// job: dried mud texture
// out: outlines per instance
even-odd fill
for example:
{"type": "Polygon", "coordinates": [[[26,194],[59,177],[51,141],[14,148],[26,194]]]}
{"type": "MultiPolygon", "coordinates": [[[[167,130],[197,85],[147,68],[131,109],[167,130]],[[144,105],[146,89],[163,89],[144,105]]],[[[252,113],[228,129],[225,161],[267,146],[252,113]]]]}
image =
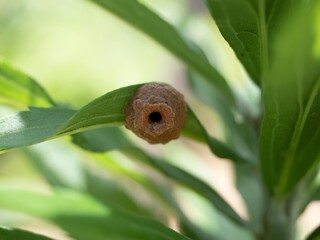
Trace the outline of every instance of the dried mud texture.
{"type": "Polygon", "coordinates": [[[171,140],[176,139],[180,136],[180,133],[184,126],[186,121],[187,111],[186,103],[182,94],[168,84],[160,83],[148,83],[139,88],[131,100],[124,109],[125,113],[125,127],[133,131],[138,136],[152,144],[160,143],[165,144],[171,140]]]}

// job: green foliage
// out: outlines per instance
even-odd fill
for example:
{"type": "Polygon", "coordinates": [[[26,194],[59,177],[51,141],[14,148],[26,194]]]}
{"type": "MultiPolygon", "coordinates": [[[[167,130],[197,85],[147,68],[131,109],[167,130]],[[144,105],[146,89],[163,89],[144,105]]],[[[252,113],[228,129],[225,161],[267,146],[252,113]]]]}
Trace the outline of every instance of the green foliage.
{"type": "Polygon", "coordinates": [[[0,227],[0,235],[1,239],[12,240],[50,240],[50,238],[49,238],[35,234],[25,231],[13,229],[4,228],[0,227]]]}
{"type": "MultiPolygon", "coordinates": [[[[4,151],[14,148],[27,146],[60,136],[67,135],[99,127],[119,125],[124,122],[124,115],[123,110],[126,104],[133,95],[135,91],[140,85],[136,85],[119,89],[111,92],[101,97],[96,99],[76,112],[72,110],[64,108],[30,108],[30,111],[22,112],[8,116],[3,117],[0,121],[2,125],[0,132],[0,150],[4,151]]],[[[210,137],[193,112],[189,108],[189,114],[186,126],[184,130],[185,135],[202,140],[207,142],[213,152],[218,156],[222,158],[228,158],[237,161],[245,161],[239,156],[217,139],[210,137]]]]}
{"type": "Polygon", "coordinates": [[[36,82],[31,78],[19,71],[12,67],[6,62],[2,59],[0,59],[0,102],[8,102],[11,104],[34,106],[43,107],[47,107],[54,104],[53,101],[42,87],[36,82]]]}
{"type": "Polygon", "coordinates": [[[264,82],[264,93],[265,114],[261,136],[261,158],[262,168],[267,185],[271,191],[275,191],[282,195],[286,193],[293,188],[296,184],[317,161],[320,156],[317,147],[319,143],[320,139],[319,123],[320,119],[319,111],[320,101],[320,58],[314,52],[315,32],[315,17],[319,12],[317,8],[312,9],[308,6],[300,9],[300,12],[292,14],[290,24],[286,24],[281,32],[275,40],[273,60],[268,73],[264,82]],[[292,71],[283,71],[291,67],[292,71]],[[289,26],[295,26],[294,29],[289,26]]]}
{"type": "MultiPolygon", "coordinates": [[[[133,144],[128,141],[124,143],[126,137],[116,128],[110,128],[108,129],[103,129],[103,139],[107,140],[106,136],[115,136],[112,140],[114,145],[117,149],[122,150],[130,156],[134,157],[136,160],[140,161],[146,165],[151,167],[158,171],[167,177],[177,182],[198,193],[198,194],[206,199],[214,206],[229,218],[239,224],[243,226],[248,224],[243,220],[238,215],[220,196],[220,195],[204,182],[196,178],[190,174],[170,164],[165,161],[151,156],[146,153],[133,144]]],[[[101,130],[94,130],[81,134],[75,135],[73,142],[85,149],[96,152],[109,151],[111,145],[104,141],[99,141],[101,137],[101,130]]]]}
{"type": "MultiPolygon", "coordinates": [[[[219,238],[195,221],[186,213],[175,194],[175,189],[188,189],[226,219],[230,225],[256,239],[294,239],[297,219],[311,201],[319,200],[320,185],[318,181],[320,153],[320,38],[319,24],[320,4],[317,0],[302,1],[206,0],[207,6],[221,33],[261,93],[262,109],[255,115],[227,81],[210,62],[199,46],[182,36],[177,29],[137,0],[90,0],[149,36],[168,50],[185,64],[189,86],[194,95],[218,114],[224,128],[225,140],[211,136],[208,132],[211,126],[203,125],[192,109],[188,106],[187,122],[182,132],[183,136],[207,145],[214,155],[230,161],[235,168],[238,188],[248,210],[248,220],[241,217],[216,190],[203,180],[184,169],[146,151],[128,137],[120,127],[124,122],[124,108],[141,84],[133,85],[117,89],[97,98],[78,110],[56,103],[36,81],[4,61],[0,61],[0,103],[13,109],[30,108],[0,118],[0,153],[4,154],[10,150],[23,148],[23,154],[51,187],[52,192],[47,194],[0,185],[0,208],[24,213],[54,222],[75,239],[91,240],[108,239],[195,239],[203,240],[219,238]],[[124,184],[116,179],[117,174],[143,189],[144,193],[156,202],[158,213],[146,205],[131,191],[125,190],[124,184]],[[56,144],[52,153],[48,152],[45,147],[30,146],[70,134],[73,143],[56,144]],[[126,165],[105,154],[110,151],[117,151],[128,158],[130,163],[139,166],[138,170],[126,165]],[[76,154],[90,158],[102,171],[98,174],[76,154]],[[167,226],[167,218],[174,218],[179,226],[180,234],[167,226]],[[112,169],[113,176],[106,178],[106,169],[112,169]],[[63,168],[68,169],[68,176],[64,173],[63,168]]],[[[25,231],[0,228],[0,239],[49,239],[25,231]]],[[[319,227],[308,238],[319,239],[319,227]]]]}
{"type": "Polygon", "coordinates": [[[29,192],[21,190],[4,189],[0,189],[1,200],[0,201],[1,206],[8,209],[12,209],[49,219],[50,219],[66,230],[77,239],[104,239],[107,237],[111,239],[117,239],[121,231],[121,238],[138,239],[147,239],[153,236],[157,239],[177,239],[184,240],[188,239],[163,226],[158,222],[151,219],[130,214],[115,207],[103,205],[86,195],[80,193],[68,191],[56,191],[55,196],[49,196],[37,193],[29,192]],[[122,226],[128,226],[125,228],[122,226]]]}
{"type": "Polygon", "coordinates": [[[238,1],[228,0],[207,0],[208,6],[222,34],[236,53],[238,58],[242,63],[254,81],[259,84],[261,80],[263,71],[266,66],[266,59],[268,55],[267,48],[267,39],[265,16],[265,10],[264,1],[254,1],[242,0],[238,1]],[[238,13],[241,8],[241,14],[238,13]]]}
{"type": "Polygon", "coordinates": [[[115,3],[110,1],[102,0],[91,0],[116,15],[154,39],[195,70],[207,79],[213,85],[218,89],[220,93],[228,102],[232,104],[234,100],[233,97],[232,92],[226,81],[210,63],[207,59],[190,46],[187,41],[183,39],[176,29],[153,12],[137,1],[125,0],[120,0],[115,3]]]}

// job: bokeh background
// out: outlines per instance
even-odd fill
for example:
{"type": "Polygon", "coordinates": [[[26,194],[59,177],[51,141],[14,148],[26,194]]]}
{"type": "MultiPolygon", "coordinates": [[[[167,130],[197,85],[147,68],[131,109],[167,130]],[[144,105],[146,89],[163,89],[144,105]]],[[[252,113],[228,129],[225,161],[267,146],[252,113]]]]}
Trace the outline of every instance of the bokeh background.
{"type": "MultiPolygon", "coordinates": [[[[155,42],[112,15],[102,10],[97,6],[84,0],[0,0],[0,57],[4,57],[7,61],[36,79],[50,94],[56,101],[74,108],[78,108],[104,93],[123,86],[151,81],[168,82],[184,93],[188,102],[195,111],[210,133],[223,140],[223,132],[221,121],[214,111],[200,102],[191,92],[186,81],[186,68],[180,61],[155,42]]],[[[141,1],[179,29],[181,33],[201,46],[211,61],[216,67],[236,89],[238,96],[248,103],[253,114],[259,114],[260,94],[256,87],[251,84],[246,74],[229,47],[223,39],[201,0],[146,0],[141,1]]],[[[126,133],[148,151],[168,159],[174,164],[188,171],[209,183],[243,216],[247,215],[244,205],[235,188],[235,179],[233,166],[227,161],[215,158],[207,147],[183,138],[163,146],[149,146],[128,132],[126,133]]],[[[192,219],[209,231],[226,239],[252,239],[248,234],[232,225],[214,209],[194,194],[184,189],[178,189],[176,194],[183,208],[192,219]]],[[[92,157],[68,143],[68,137],[31,147],[42,153],[54,167],[61,169],[61,175],[67,178],[71,185],[81,186],[81,181],[77,176],[77,163],[82,162],[84,166],[99,172],[101,167],[92,157]]],[[[0,186],[20,186],[41,191],[51,191],[23,149],[0,155],[0,186]]],[[[0,224],[32,230],[62,239],[68,239],[62,231],[50,223],[10,211],[0,210],[0,224]]],[[[301,239],[305,234],[320,223],[320,203],[312,203],[300,219],[299,235],[301,239]]],[[[130,160],[116,152],[106,153],[105,157],[134,171],[146,171],[139,166],[134,165],[130,160]]],[[[112,169],[110,164],[104,168],[101,175],[123,184],[124,188],[131,188],[130,184],[112,169]]],[[[9,107],[0,107],[0,117],[12,111],[9,107]]],[[[146,202],[152,207],[152,200],[146,202]]],[[[170,225],[176,227],[174,221],[170,225]]]]}

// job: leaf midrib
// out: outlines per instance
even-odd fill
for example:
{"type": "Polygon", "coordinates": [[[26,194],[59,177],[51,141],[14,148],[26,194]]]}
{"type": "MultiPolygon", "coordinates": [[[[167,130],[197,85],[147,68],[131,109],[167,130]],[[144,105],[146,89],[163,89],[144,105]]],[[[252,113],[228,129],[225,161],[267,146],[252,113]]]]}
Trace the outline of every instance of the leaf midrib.
{"type": "Polygon", "coordinates": [[[320,90],[320,80],[319,76],[317,76],[318,80],[316,80],[311,92],[309,99],[305,108],[305,109],[300,110],[299,116],[296,125],[295,130],[291,139],[291,140],[287,157],[285,160],[285,167],[284,167],[280,176],[284,176],[280,178],[280,182],[279,195],[283,195],[285,191],[285,189],[288,184],[289,174],[294,161],[298,145],[305,125],[310,112],[312,108],[313,103],[317,95],[320,90]]]}

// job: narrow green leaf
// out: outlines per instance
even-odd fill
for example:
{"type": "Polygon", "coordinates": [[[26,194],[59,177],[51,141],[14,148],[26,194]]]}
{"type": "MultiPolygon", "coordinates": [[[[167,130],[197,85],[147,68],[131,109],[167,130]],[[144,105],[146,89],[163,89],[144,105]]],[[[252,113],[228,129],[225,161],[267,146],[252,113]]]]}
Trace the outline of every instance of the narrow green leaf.
{"type": "Polygon", "coordinates": [[[116,125],[123,123],[124,119],[123,109],[128,101],[133,95],[135,91],[140,85],[135,85],[115,90],[108,93],[97,99],[85,106],[77,112],[69,109],[55,108],[32,108],[28,111],[0,118],[0,151],[3,150],[27,146],[60,136],[65,135],[69,135],[73,133],[103,126],[116,125]]]}
{"type": "Polygon", "coordinates": [[[211,233],[209,233],[206,231],[204,231],[195,226],[191,221],[180,220],[180,225],[179,223],[182,233],[192,239],[203,240],[216,240],[220,239],[219,237],[215,236],[211,233]]]}
{"type": "Polygon", "coordinates": [[[198,179],[192,175],[185,171],[166,162],[166,161],[152,157],[148,155],[139,149],[129,152],[128,156],[135,156],[136,160],[141,160],[151,166],[155,169],[171,179],[190,189],[194,191],[206,199],[219,211],[235,223],[242,227],[249,227],[246,221],[241,218],[233,209],[217,192],[204,182],[198,179]]]}
{"type": "Polygon", "coordinates": [[[238,58],[242,63],[251,77],[253,81],[259,85],[263,71],[268,67],[268,42],[267,31],[265,21],[265,12],[264,1],[242,0],[206,0],[207,4],[212,15],[223,36],[233,49],[238,58]]]}
{"type": "MultiPolygon", "coordinates": [[[[73,140],[76,144],[82,147],[91,151],[100,152],[108,151],[116,149],[130,149],[134,147],[125,137],[118,128],[114,127],[107,128],[85,132],[80,134],[75,134],[73,140]],[[112,139],[106,138],[106,136],[113,136],[112,139]],[[92,141],[93,138],[96,141],[92,141]]],[[[184,135],[193,139],[207,143],[213,153],[219,157],[229,159],[238,162],[246,163],[249,160],[246,160],[229,148],[222,142],[210,136],[200,122],[191,109],[189,107],[188,111],[188,115],[186,125],[183,131],[184,135]]]]}
{"type": "MultiPolygon", "coordinates": [[[[0,119],[0,148],[7,149],[26,146],[59,136],[87,130],[93,128],[105,126],[117,123],[122,123],[124,119],[123,112],[123,108],[139,86],[139,85],[119,89],[106,94],[90,103],[75,113],[73,110],[53,108],[49,109],[32,109],[28,112],[24,112],[11,116],[0,119]]],[[[221,142],[209,136],[192,111],[189,108],[187,123],[185,129],[185,134],[207,141],[212,151],[216,153],[219,157],[229,158],[238,161],[245,161],[221,142]]],[[[211,201],[216,201],[217,207],[225,208],[226,214],[237,223],[244,224],[243,220],[232,210],[212,189],[212,193],[206,193],[206,197],[212,198],[211,201]]],[[[117,136],[117,130],[111,127],[110,133],[105,136],[112,136],[113,141],[120,140],[119,144],[101,146],[109,150],[113,147],[119,148],[121,145],[125,149],[131,148],[131,144],[126,142],[124,137],[117,136]]],[[[187,173],[182,173],[178,170],[174,170],[177,178],[182,174],[183,178],[188,178],[187,173]]],[[[100,144],[94,144],[94,150],[99,150],[100,144]]],[[[89,142],[82,139],[79,143],[84,143],[89,142]]],[[[102,139],[101,135],[94,139],[98,140],[102,139]]],[[[200,186],[205,191],[207,186],[200,186]]],[[[197,186],[192,186],[195,191],[197,186]]],[[[94,136],[97,136],[97,132],[95,132],[94,136]]],[[[167,171],[165,167],[163,171],[167,171]]]]}
{"type": "Polygon", "coordinates": [[[46,194],[46,195],[19,189],[16,189],[2,186],[0,189],[0,208],[10,209],[21,212],[44,218],[51,219],[61,215],[81,215],[104,216],[110,213],[111,210],[104,207],[103,205],[86,195],[78,192],[72,191],[70,189],[66,190],[56,190],[54,195],[46,194]]]}
{"type": "Polygon", "coordinates": [[[103,128],[91,130],[85,132],[74,134],[72,139],[75,144],[87,150],[95,152],[103,152],[110,151],[118,149],[132,149],[134,146],[127,138],[118,127],[106,127],[108,128],[103,128]]]}
{"type": "MultiPolygon", "coordinates": [[[[0,129],[0,147],[3,149],[26,146],[58,136],[63,132],[64,134],[87,130],[95,126],[95,124],[99,126],[108,125],[105,121],[105,116],[106,112],[100,109],[108,109],[108,104],[113,105],[114,116],[117,116],[111,120],[123,119],[122,107],[114,107],[114,103],[125,104],[125,102],[117,101],[118,97],[126,96],[126,102],[129,94],[120,94],[122,89],[107,94],[87,105],[93,108],[85,107],[74,115],[74,111],[65,109],[33,109],[29,112],[23,112],[17,115],[0,119],[0,126],[3,125],[2,133],[0,129]],[[87,118],[83,112],[88,113],[87,118]],[[97,110],[97,114],[92,109],[97,110]],[[112,99],[112,102],[107,99],[112,99]],[[66,125],[63,121],[67,122],[66,125]],[[77,117],[79,120],[77,123],[77,117]]],[[[209,137],[205,130],[191,110],[189,110],[188,121],[185,131],[190,135],[199,136],[198,138],[206,140],[213,151],[217,152],[218,156],[224,157],[236,160],[243,161],[238,155],[234,153],[217,140],[209,137]]],[[[119,144],[108,145],[109,141],[103,142],[107,145],[97,144],[92,143],[96,141],[82,139],[84,135],[76,135],[75,139],[81,136],[80,140],[75,140],[79,145],[83,144],[90,143],[87,148],[94,146],[94,150],[104,151],[113,149],[112,147],[118,148],[122,146],[124,150],[132,148],[132,144],[125,141],[125,137],[121,136],[116,128],[108,128],[103,131],[98,130],[106,136],[112,136],[114,143],[119,139],[119,144]],[[105,132],[110,130],[110,133],[105,132]]],[[[222,198],[207,185],[199,185],[202,189],[210,192],[204,193],[204,197],[209,197],[213,204],[217,205],[220,210],[225,212],[231,219],[240,224],[244,225],[244,222],[222,198]]],[[[176,169],[171,177],[175,176],[177,181],[185,181],[178,178],[181,176],[187,180],[188,174],[176,169]]],[[[88,134],[95,140],[103,140],[102,136],[96,131],[93,135],[89,132],[88,134]]],[[[197,184],[191,182],[186,184],[190,186],[193,190],[197,191],[197,184]]],[[[136,85],[131,90],[131,95],[133,95],[136,85]]],[[[166,171],[166,165],[161,171],[166,171]]],[[[198,180],[191,180],[197,183],[198,180]]],[[[124,89],[127,91],[130,87],[124,89]]],[[[169,174],[169,172],[164,173],[169,174]]]]}
{"type": "Polygon", "coordinates": [[[63,145],[55,144],[51,146],[47,144],[45,146],[29,148],[24,151],[29,159],[38,170],[43,177],[54,189],[58,187],[66,188],[70,188],[86,192],[104,204],[117,206],[132,212],[142,215],[151,215],[142,207],[140,208],[128,194],[123,190],[119,184],[98,176],[85,165],[81,158],[78,157],[75,153],[68,151],[67,147],[63,145]],[[65,159],[61,159],[61,156],[65,156],[68,160],[66,163],[65,159]]]}
{"type": "Polygon", "coordinates": [[[58,135],[68,134],[81,131],[83,129],[88,129],[88,128],[111,125],[118,125],[124,123],[124,108],[128,102],[132,97],[137,89],[143,85],[139,84],[121,88],[110,92],[94,100],[82,108],[63,125],[57,134],[58,135]]]}
{"type": "Polygon", "coordinates": [[[90,0],[96,3],[105,9],[116,15],[131,25],[145,33],[170,51],[175,55],[200,74],[207,80],[214,85],[230,104],[234,104],[233,93],[226,81],[209,62],[205,57],[200,54],[190,46],[186,40],[180,35],[176,29],[153,12],[136,0],[119,0],[115,1],[103,0],[90,0]]]}
{"type": "MultiPolygon", "coordinates": [[[[14,148],[27,146],[61,136],[68,135],[94,128],[117,125],[124,123],[124,114],[123,110],[128,101],[134,94],[136,90],[140,85],[134,85],[115,90],[104,95],[96,99],[85,106],[78,111],[68,109],[54,108],[43,109],[41,108],[32,108],[28,111],[0,118],[0,150],[5,150],[14,148]]],[[[230,159],[237,161],[246,162],[243,158],[228,148],[225,144],[214,138],[210,137],[193,112],[189,108],[186,126],[184,132],[187,136],[191,136],[197,139],[206,141],[213,153],[222,158],[230,159]]],[[[120,143],[125,145],[125,142],[120,143]]]]}
{"type": "Polygon", "coordinates": [[[316,55],[314,51],[315,41],[315,16],[320,13],[320,5],[316,5],[316,1],[310,1],[314,4],[308,7],[300,8],[300,11],[290,17],[290,20],[284,25],[275,42],[275,54],[269,71],[266,76],[263,86],[263,96],[265,112],[262,129],[260,145],[261,167],[265,181],[270,191],[283,195],[293,188],[296,184],[318,161],[320,157],[320,151],[319,147],[320,137],[320,111],[320,57],[316,55]]]}
{"type": "MultiPolygon", "coordinates": [[[[120,175],[125,178],[128,178],[138,184],[153,197],[161,204],[159,208],[167,209],[176,216],[177,220],[179,223],[180,229],[183,234],[192,239],[205,240],[213,240],[217,239],[213,235],[208,233],[202,229],[190,220],[188,216],[186,216],[174,196],[172,188],[167,183],[160,182],[153,178],[135,170],[134,170],[129,166],[125,166],[119,163],[117,159],[113,159],[100,154],[101,155],[96,155],[96,160],[98,164],[112,172],[120,175]]],[[[114,138],[111,136],[108,138],[114,138]]]]}
{"type": "Polygon", "coordinates": [[[62,226],[67,231],[76,239],[81,240],[93,239],[97,240],[114,239],[130,239],[135,240],[144,239],[167,240],[186,240],[191,239],[179,234],[157,222],[151,219],[128,215],[115,215],[120,213],[116,213],[111,217],[106,218],[100,217],[89,217],[91,216],[76,217],[70,216],[60,217],[56,219],[57,223],[62,226]]]}
{"type": "Polygon", "coordinates": [[[207,200],[223,214],[236,223],[242,226],[247,226],[246,222],[230,207],[218,193],[205,183],[188,173],[162,160],[157,159],[145,153],[127,140],[127,139],[119,129],[112,129],[112,135],[108,134],[109,127],[105,129],[103,129],[104,139],[101,137],[98,138],[94,137],[98,134],[98,130],[95,130],[79,134],[74,136],[74,142],[83,148],[88,150],[101,152],[111,150],[110,146],[108,146],[108,138],[114,139],[114,144],[115,148],[138,160],[147,165],[160,172],[171,179],[183,185],[196,192],[207,200]],[[121,139],[118,148],[117,145],[116,139],[121,139]],[[124,140],[128,143],[123,144],[124,140]]]}
{"type": "Polygon", "coordinates": [[[26,158],[33,166],[38,172],[52,187],[56,188],[61,187],[66,188],[70,188],[78,190],[84,190],[86,187],[86,182],[87,180],[85,171],[89,171],[84,165],[82,159],[75,152],[70,149],[70,145],[65,143],[55,142],[50,142],[23,149],[23,153],[25,154],[26,158]]]}
{"type": "Polygon", "coordinates": [[[110,239],[147,239],[170,240],[186,240],[189,239],[179,234],[158,222],[152,219],[130,214],[117,208],[103,206],[103,205],[86,195],[71,191],[70,189],[66,192],[61,192],[54,195],[45,195],[28,191],[0,188],[0,208],[9,209],[29,214],[53,221],[68,232],[73,237],[80,240],[95,239],[95,240],[110,239]]]}
{"type": "Polygon", "coordinates": [[[227,145],[232,146],[233,151],[235,151],[244,158],[249,159],[253,162],[257,161],[258,157],[258,143],[257,134],[254,133],[253,125],[253,117],[246,116],[238,110],[223,101],[222,100],[214,87],[206,82],[198,75],[190,73],[188,79],[192,90],[197,97],[206,104],[214,109],[218,113],[220,118],[223,125],[226,138],[227,145]],[[242,120],[236,120],[236,116],[241,116],[242,120]]]}
{"type": "Polygon", "coordinates": [[[319,240],[320,238],[320,226],[318,226],[315,230],[314,229],[306,239],[307,240],[319,240]]]}
{"type": "Polygon", "coordinates": [[[45,141],[54,136],[65,122],[74,114],[74,110],[55,108],[49,108],[45,109],[37,108],[33,108],[29,110],[31,111],[22,112],[12,115],[7,116],[0,118],[0,151],[14,148],[27,146],[45,141]]]}
{"type": "Polygon", "coordinates": [[[224,143],[215,138],[210,136],[204,127],[196,116],[191,109],[188,109],[188,116],[187,120],[186,125],[183,131],[183,134],[189,137],[202,141],[206,142],[213,153],[218,157],[232,160],[236,162],[246,163],[250,162],[254,162],[254,159],[250,158],[247,158],[243,157],[232,149],[230,148],[224,143]]]}
{"type": "Polygon", "coordinates": [[[11,66],[5,61],[2,59],[0,59],[0,98],[11,103],[15,102],[16,103],[25,105],[29,106],[46,107],[54,105],[53,101],[44,89],[33,79],[11,66]]]}
{"type": "Polygon", "coordinates": [[[48,240],[53,239],[43,236],[30,232],[22,230],[14,229],[3,227],[0,226],[0,239],[7,240],[20,240],[18,239],[25,240],[48,240]]]}

